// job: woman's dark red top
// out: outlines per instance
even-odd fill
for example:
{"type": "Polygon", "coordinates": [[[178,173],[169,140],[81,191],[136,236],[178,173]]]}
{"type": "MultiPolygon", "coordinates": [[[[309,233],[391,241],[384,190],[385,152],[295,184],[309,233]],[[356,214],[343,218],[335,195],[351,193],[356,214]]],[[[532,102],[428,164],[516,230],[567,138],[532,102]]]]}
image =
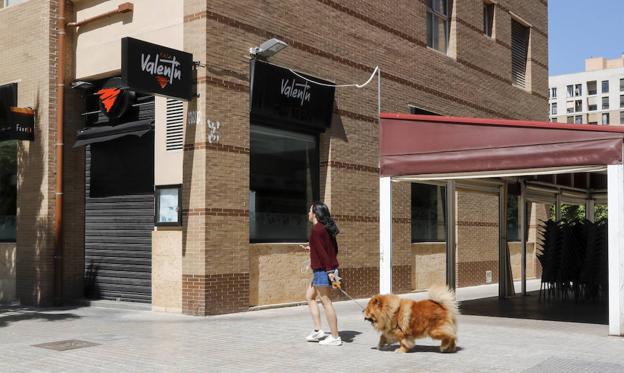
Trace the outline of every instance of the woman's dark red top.
{"type": "Polygon", "coordinates": [[[313,225],[309,241],[310,251],[310,265],[313,270],[321,270],[330,271],[339,267],[337,259],[338,246],[335,237],[329,234],[322,223],[317,223],[313,225]]]}

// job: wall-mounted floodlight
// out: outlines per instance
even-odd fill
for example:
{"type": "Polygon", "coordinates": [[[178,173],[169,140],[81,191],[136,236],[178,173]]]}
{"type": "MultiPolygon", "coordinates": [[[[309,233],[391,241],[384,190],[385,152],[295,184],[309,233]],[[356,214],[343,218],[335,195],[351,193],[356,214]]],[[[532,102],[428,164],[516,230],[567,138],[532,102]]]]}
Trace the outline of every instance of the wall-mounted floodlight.
{"type": "Polygon", "coordinates": [[[275,38],[266,41],[256,47],[250,48],[250,56],[264,59],[269,58],[288,46],[285,42],[275,38]]]}
{"type": "Polygon", "coordinates": [[[94,84],[90,82],[78,80],[71,82],[71,88],[76,89],[82,89],[86,90],[91,89],[94,87],[94,84]]]}

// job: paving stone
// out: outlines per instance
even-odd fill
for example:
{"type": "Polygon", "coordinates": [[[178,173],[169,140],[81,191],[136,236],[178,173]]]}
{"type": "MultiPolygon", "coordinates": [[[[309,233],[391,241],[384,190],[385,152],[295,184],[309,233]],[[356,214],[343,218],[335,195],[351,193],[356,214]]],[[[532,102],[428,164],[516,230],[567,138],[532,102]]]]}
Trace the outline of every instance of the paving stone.
{"type": "Polygon", "coordinates": [[[412,352],[405,354],[375,350],[378,334],[363,319],[360,308],[352,302],[336,302],[340,330],[345,342],[341,347],[322,346],[303,341],[313,326],[306,306],[266,310],[209,317],[196,317],[139,310],[92,307],[65,308],[61,310],[0,310],[0,372],[266,372],[316,372],[326,368],[333,372],[524,372],[579,371],[598,372],[624,371],[624,338],[608,337],[608,326],[602,325],[461,315],[459,319],[459,351],[453,355],[438,352],[438,342],[427,339],[420,340],[412,352]],[[33,347],[39,344],[67,340],[78,340],[99,344],[91,347],[58,351],[33,347]]]}

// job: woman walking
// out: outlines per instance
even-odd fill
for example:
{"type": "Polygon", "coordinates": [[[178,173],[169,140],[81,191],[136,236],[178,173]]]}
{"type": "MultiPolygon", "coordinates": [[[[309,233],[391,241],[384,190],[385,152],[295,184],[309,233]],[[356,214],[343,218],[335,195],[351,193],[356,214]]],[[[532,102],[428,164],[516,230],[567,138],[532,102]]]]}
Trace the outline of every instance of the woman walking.
{"type": "Polygon", "coordinates": [[[332,282],[336,281],[338,265],[337,256],[338,248],[336,237],[339,231],[335,223],[331,217],[329,209],[324,203],[316,202],[309,208],[308,219],[313,225],[308,246],[304,247],[310,252],[310,265],[313,270],[313,279],[306,292],[306,298],[311,316],[314,324],[314,331],[306,337],[306,341],[317,342],[322,345],[339,346],[343,343],[338,333],[336,314],[330,298],[330,292],[332,288],[332,282]],[[321,299],[331,333],[328,337],[321,328],[320,311],[316,300],[318,296],[321,299]]]}

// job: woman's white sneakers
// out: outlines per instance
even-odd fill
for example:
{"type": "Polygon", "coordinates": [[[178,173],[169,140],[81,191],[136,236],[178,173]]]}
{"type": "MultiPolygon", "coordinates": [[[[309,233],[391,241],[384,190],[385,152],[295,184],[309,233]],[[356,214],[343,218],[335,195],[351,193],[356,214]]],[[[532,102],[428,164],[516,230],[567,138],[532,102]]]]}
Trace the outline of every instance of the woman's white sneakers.
{"type": "Polygon", "coordinates": [[[316,331],[312,331],[306,338],[307,341],[310,342],[319,342],[319,341],[327,336],[325,332],[323,330],[320,330],[316,331]]]}
{"type": "Polygon", "coordinates": [[[334,337],[330,334],[326,334],[323,330],[317,330],[319,331],[314,331],[307,336],[306,339],[309,342],[317,342],[321,345],[338,346],[342,345],[342,341],[340,337],[334,337]]]}
{"type": "Polygon", "coordinates": [[[331,334],[324,339],[320,341],[319,340],[319,345],[336,346],[340,346],[342,345],[342,341],[340,336],[336,337],[333,337],[331,334]]]}

